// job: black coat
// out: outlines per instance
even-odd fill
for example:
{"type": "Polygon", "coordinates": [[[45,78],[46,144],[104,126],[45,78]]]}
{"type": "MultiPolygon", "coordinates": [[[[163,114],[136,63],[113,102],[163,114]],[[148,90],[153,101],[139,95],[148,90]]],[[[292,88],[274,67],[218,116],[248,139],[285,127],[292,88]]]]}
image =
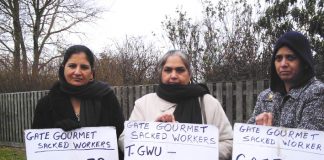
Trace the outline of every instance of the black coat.
{"type": "MultiPolygon", "coordinates": [[[[32,129],[37,129],[54,128],[56,122],[62,120],[67,119],[71,119],[77,121],[77,118],[74,112],[73,107],[71,103],[69,95],[64,93],[57,87],[53,87],[49,94],[40,99],[36,107],[34,118],[32,125],[32,129]]],[[[122,113],[121,108],[115,95],[113,92],[109,92],[108,94],[103,96],[101,99],[102,106],[100,115],[100,120],[96,126],[116,126],[117,139],[124,129],[124,118],[122,113]]],[[[124,155],[119,155],[122,156],[124,155]]]]}

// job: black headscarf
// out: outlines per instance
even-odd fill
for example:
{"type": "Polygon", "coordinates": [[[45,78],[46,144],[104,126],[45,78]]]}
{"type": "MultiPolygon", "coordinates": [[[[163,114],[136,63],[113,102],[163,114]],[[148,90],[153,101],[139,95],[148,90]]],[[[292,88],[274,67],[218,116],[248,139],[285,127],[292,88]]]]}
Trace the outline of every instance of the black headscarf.
{"type": "Polygon", "coordinates": [[[94,66],[94,56],[90,49],[85,46],[79,45],[76,45],[69,47],[65,53],[63,62],[59,69],[59,81],[57,85],[61,91],[71,97],[75,97],[81,100],[80,109],[80,126],[85,127],[96,126],[99,121],[101,110],[101,101],[102,97],[112,92],[112,90],[109,85],[103,82],[93,80],[84,85],[80,86],[73,86],[67,82],[64,76],[64,67],[69,58],[74,54],[77,54],[81,52],[85,53],[90,64],[92,71],[94,72],[93,68],[94,66]]]}
{"type": "Polygon", "coordinates": [[[172,103],[176,103],[177,105],[175,110],[173,114],[174,114],[176,121],[178,121],[182,123],[192,123],[201,124],[202,122],[201,110],[198,98],[204,95],[210,93],[206,85],[200,84],[178,85],[173,85],[175,84],[170,85],[166,84],[160,84],[157,89],[157,95],[161,98],[172,103]]]}

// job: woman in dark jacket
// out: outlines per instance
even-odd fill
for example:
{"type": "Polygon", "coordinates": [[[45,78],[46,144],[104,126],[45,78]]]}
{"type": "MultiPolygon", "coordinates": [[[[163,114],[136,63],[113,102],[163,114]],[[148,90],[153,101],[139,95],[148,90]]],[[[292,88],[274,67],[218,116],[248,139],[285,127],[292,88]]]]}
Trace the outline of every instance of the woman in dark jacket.
{"type": "Polygon", "coordinates": [[[306,36],[296,31],[289,31],[281,36],[277,41],[274,47],[274,50],[271,61],[270,87],[259,94],[252,116],[248,121],[248,123],[252,124],[283,127],[290,128],[295,128],[311,130],[317,130],[324,131],[324,84],[315,77],[314,61],[311,49],[311,46],[306,36]]]}
{"type": "Polygon", "coordinates": [[[81,127],[108,126],[116,126],[117,139],[123,130],[124,118],[121,111],[120,106],[115,95],[109,85],[103,82],[94,80],[94,56],[90,49],[85,46],[79,45],[75,45],[70,47],[66,50],[62,64],[59,69],[59,81],[54,84],[48,95],[39,100],[35,112],[32,128],[36,129],[49,128],[61,128],[66,131],[75,129],[81,127]]]}

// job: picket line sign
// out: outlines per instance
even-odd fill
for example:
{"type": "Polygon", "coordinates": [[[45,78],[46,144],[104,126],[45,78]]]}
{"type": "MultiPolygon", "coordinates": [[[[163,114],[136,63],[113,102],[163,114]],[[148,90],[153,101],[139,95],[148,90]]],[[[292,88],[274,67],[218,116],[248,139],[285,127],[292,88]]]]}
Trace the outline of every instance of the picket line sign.
{"type": "Polygon", "coordinates": [[[256,125],[237,123],[234,126],[234,134],[233,151],[232,160],[295,160],[299,159],[310,160],[324,160],[324,132],[320,131],[297,129],[278,127],[273,127],[256,125]]]}
{"type": "Polygon", "coordinates": [[[199,124],[177,123],[152,122],[138,121],[126,121],[124,124],[125,128],[124,133],[125,133],[124,146],[124,156],[125,160],[184,160],[182,159],[191,160],[197,159],[206,160],[213,160],[218,159],[218,128],[212,125],[199,124]]]}
{"type": "Polygon", "coordinates": [[[27,160],[69,160],[118,160],[118,149],[117,144],[116,131],[115,127],[86,127],[66,132],[61,129],[29,129],[24,131],[24,134],[26,149],[27,160]]]}

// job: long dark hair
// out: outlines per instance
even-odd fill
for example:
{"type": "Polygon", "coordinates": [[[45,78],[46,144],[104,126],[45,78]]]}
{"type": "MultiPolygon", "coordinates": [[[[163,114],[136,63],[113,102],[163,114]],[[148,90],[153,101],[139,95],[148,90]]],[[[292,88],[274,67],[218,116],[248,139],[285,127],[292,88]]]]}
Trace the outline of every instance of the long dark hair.
{"type": "Polygon", "coordinates": [[[92,51],[87,47],[83,45],[74,45],[70,47],[65,51],[63,60],[60,66],[59,71],[59,77],[60,79],[65,81],[64,74],[64,67],[67,62],[69,59],[73,54],[84,53],[86,54],[86,57],[90,65],[91,69],[93,73],[93,78],[95,74],[94,71],[94,69],[95,57],[92,51]]]}

